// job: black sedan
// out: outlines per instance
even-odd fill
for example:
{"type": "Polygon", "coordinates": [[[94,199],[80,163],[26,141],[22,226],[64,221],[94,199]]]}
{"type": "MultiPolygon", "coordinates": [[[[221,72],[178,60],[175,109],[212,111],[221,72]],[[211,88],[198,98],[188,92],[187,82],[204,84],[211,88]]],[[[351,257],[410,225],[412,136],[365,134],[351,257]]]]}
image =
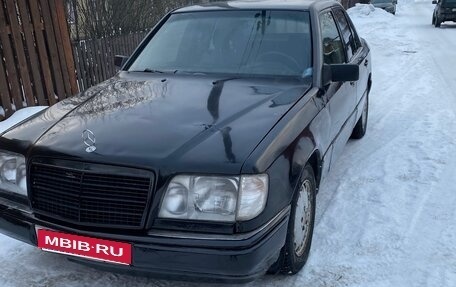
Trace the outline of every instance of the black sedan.
{"type": "Polygon", "coordinates": [[[456,0],[433,0],[432,3],[436,5],[434,11],[432,20],[432,24],[436,27],[440,27],[443,22],[450,21],[456,22],[456,0]]]}
{"type": "Polygon", "coordinates": [[[368,97],[372,82],[370,51],[366,42],[359,36],[342,6],[334,1],[268,1],[240,2],[232,1],[179,9],[165,16],[129,58],[116,57],[121,70],[115,77],[72,98],[63,101],[11,128],[0,135],[0,232],[49,252],[60,253],[72,260],[98,268],[182,279],[200,279],[243,282],[252,280],[267,272],[295,274],[304,266],[310,251],[318,190],[349,138],[361,139],[366,132],[368,113],[368,97]]]}

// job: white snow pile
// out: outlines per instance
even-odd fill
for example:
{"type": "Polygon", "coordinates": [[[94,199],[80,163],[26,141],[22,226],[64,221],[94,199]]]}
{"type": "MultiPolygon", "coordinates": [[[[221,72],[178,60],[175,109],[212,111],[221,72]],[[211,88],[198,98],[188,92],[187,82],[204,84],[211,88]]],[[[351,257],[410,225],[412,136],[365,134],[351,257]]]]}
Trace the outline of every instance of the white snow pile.
{"type": "Polygon", "coordinates": [[[356,6],[349,9],[348,10],[350,17],[368,17],[373,18],[371,17],[380,18],[394,18],[394,15],[391,14],[382,9],[374,7],[373,5],[369,4],[361,4],[357,3],[356,6]]]}
{"type": "Polygon", "coordinates": [[[48,108],[44,106],[40,106],[36,107],[31,107],[22,109],[16,112],[9,118],[1,122],[0,123],[0,134],[2,133],[11,127],[30,117],[46,108],[48,108]]]}

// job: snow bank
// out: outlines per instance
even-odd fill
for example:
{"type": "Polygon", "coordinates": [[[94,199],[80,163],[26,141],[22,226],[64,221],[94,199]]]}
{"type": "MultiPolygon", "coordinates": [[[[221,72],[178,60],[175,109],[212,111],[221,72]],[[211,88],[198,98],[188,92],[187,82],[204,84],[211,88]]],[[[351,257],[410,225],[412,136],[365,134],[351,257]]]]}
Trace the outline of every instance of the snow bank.
{"type": "Polygon", "coordinates": [[[373,5],[369,4],[361,4],[357,3],[355,7],[350,8],[348,11],[351,16],[357,16],[355,15],[363,16],[367,16],[371,14],[376,11],[376,9],[373,5]]]}
{"type": "Polygon", "coordinates": [[[357,3],[356,6],[349,9],[347,11],[351,18],[352,17],[368,17],[383,20],[390,18],[395,18],[395,16],[390,13],[389,13],[382,9],[377,8],[370,4],[361,4],[357,3]]]}
{"type": "Polygon", "coordinates": [[[396,71],[392,71],[392,67],[389,67],[383,64],[385,58],[396,57],[406,51],[416,51],[416,42],[408,40],[405,36],[404,28],[399,26],[404,25],[402,16],[405,10],[399,7],[396,16],[381,9],[376,8],[369,4],[357,4],[356,6],[347,10],[360,36],[366,39],[373,52],[372,53],[373,61],[377,70],[389,70],[392,72],[396,72],[401,73],[400,68],[393,66],[394,70],[399,69],[396,71]]]}
{"type": "Polygon", "coordinates": [[[0,134],[2,133],[11,127],[22,121],[47,108],[48,107],[41,106],[37,106],[39,107],[31,107],[22,109],[16,112],[9,118],[1,122],[0,123],[0,134]]]}

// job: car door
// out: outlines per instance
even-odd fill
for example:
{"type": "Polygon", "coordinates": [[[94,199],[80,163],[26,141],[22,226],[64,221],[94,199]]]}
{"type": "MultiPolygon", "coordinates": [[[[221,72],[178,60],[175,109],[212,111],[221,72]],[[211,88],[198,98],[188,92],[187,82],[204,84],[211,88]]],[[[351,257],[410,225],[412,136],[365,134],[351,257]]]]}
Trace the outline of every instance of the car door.
{"type": "MultiPolygon", "coordinates": [[[[333,9],[334,17],[339,28],[340,33],[342,36],[342,41],[344,45],[345,49],[345,53],[347,58],[347,63],[357,65],[360,67],[360,76],[364,73],[361,70],[362,62],[364,57],[361,55],[361,51],[359,42],[359,38],[356,39],[349,21],[346,16],[346,12],[341,8],[338,7],[333,9]]],[[[354,84],[356,86],[353,104],[352,109],[352,113],[355,109],[357,104],[361,99],[362,93],[360,95],[359,91],[363,88],[360,80],[354,84]]]]}
{"type": "Polygon", "coordinates": [[[366,96],[369,91],[370,87],[369,88],[370,74],[372,64],[370,61],[370,50],[366,43],[361,41],[352,22],[348,17],[350,27],[351,27],[354,39],[353,41],[359,51],[355,55],[357,62],[360,67],[360,77],[357,84],[358,96],[357,103],[358,105],[365,96],[366,96]]]}
{"type": "Polygon", "coordinates": [[[357,96],[356,105],[360,104],[359,103],[368,91],[369,79],[371,63],[369,61],[369,48],[363,45],[360,39],[352,22],[345,11],[337,7],[334,11],[336,19],[341,30],[344,35],[344,43],[346,46],[347,54],[351,64],[357,64],[360,68],[360,77],[357,83],[357,96]]]}
{"type": "MultiPolygon", "coordinates": [[[[356,82],[333,82],[325,87],[326,93],[325,95],[331,119],[331,123],[330,136],[332,140],[332,145],[333,149],[331,163],[332,163],[338,158],[351,134],[354,125],[353,120],[349,120],[354,110],[357,96],[356,82]]],[[[342,39],[341,34],[335,20],[332,10],[325,10],[320,15],[320,27],[323,51],[322,50],[324,64],[330,65],[335,64],[342,64],[347,63],[346,49],[342,39]]]]}

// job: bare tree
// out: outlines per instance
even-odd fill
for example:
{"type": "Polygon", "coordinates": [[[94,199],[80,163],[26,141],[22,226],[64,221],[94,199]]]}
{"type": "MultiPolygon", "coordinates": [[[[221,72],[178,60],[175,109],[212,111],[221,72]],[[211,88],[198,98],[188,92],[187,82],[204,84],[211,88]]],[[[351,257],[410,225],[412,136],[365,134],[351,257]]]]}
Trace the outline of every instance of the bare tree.
{"type": "Polygon", "coordinates": [[[173,0],[169,1],[159,0],[133,0],[129,1],[121,0],[66,0],[69,12],[69,18],[73,20],[72,27],[73,36],[78,39],[100,39],[100,38],[148,30],[156,24],[162,16],[171,10],[184,5],[201,3],[202,2],[210,2],[210,0],[202,0],[198,1],[190,0],[173,0]]]}

